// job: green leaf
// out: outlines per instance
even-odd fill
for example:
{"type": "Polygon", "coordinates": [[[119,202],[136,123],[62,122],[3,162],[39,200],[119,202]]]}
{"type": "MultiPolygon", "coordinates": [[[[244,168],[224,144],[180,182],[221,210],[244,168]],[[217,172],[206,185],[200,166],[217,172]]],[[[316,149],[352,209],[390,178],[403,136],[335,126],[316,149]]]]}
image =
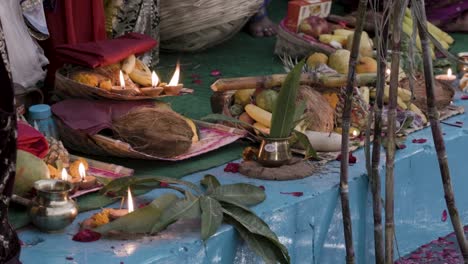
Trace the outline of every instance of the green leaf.
{"type": "Polygon", "coordinates": [[[200,119],[203,121],[210,122],[217,122],[222,121],[240,125],[248,127],[254,130],[264,137],[268,136],[267,134],[263,133],[263,132],[252,125],[235,118],[226,116],[222,114],[210,114],[200,119]]]}
{"type": "Polygon", "coordinates": [[[150,233],[153,234],[157,233],[166,228],[166,227],[180,219],[184,218],[191,217],[190,212],[193,212],[192,208],[197,207],[199,208],[200,204],[199,202],[199,198],[194,199],[196,200],[182,199],[176,201],[163,212],[158,222],[154,223],[151,229],[150,233]]]}
{"type": "Polygon", "coordinates": [[[231,225],[237,230],[244,241],[246,242],[250,249],[251,249],[265,261],[265,263],[289,263],[279,256],[275,250],[275,245],[269,240],[262,236],[254,234],[250,232],[241,224],[232,218],[228,216],[226,218],[226,222],[231,225]]]}
{"type": "Polygon", "coordinates": [[[305,150],[305,159],[314,158],[314,159],[318,159],[317,153],[310,143],[306,135],[301,132],[297,131],[293,131],[294,135],[297,140],[297,141],[305,150]]]}
{"type": "Polygon", "coordinates": [[[162,213],[167,207],[173,203],[178,199],[176,195],[172,194],[164,194],[154,200],[148,205],[142,208],[137,209],[133,212],[119,218],[107,224],[97,227],[94,231],[105,234],[111,231],[117,231],[125,233],[149,233],[151,229],[154,224],[160,217],[162,213]]]}
{"type": "Polygon", "coordinates": [[[241,225],[248,231],[253,234],[261,236],[265,238],[270,242],[272,246],[277,247],[272,251],[274,251],[280,263],[290,263],[290,257],[287,249],[284,245],[280,243],[276,235],[263,220],[250,211],[247,211],[239,207],[235,206],[223,206],[223,214],[227,215],[236,221],[241,225]]]}
{"type": "Polygon", "coordinates": [[[204,177],[201,181],[201,185],[205,187],[207,189],[207,193],[209,194],[212,193],[215,188],[220,186],[221,185],[215,176],[208,174],[204,176],[204,177]]]}
{"type": "Polygon", "coordinates": [[[302,117],[306,109],[306,105],[304,101],[305,100],[301,100],[301,101],[297,103],[295,110],[294,117],[294,123],[293,125],[294,127],[303,120],[305,119],[302,117]]]}
{"type": "Polygon", "coordinates": [[[214,189],[214,190],[210,196],[218,200],[228,199],[240,204],[249,206],[251,205],[255,205],[265,200],[266,196],[264,190],[256,186],[250,184],[240,183],[232,184],[222,185],[214,189]]]}
{"type": "Polygon", "coordinates": [[[289,137],[294,127],[294,121],[296,110],[296,101],[297,95],[300,85],[300,81],[302,70],[305,62],[306,61],[302,60],[288,73],[280,91],[276,105],[272,114],[272,119],[270,133],[269,137],[274,138],[285,138],[289,137]]]}
{"type": "Polygon", "coordinates": [[[206,240],[214,234],[215,234],[221,224],[223,220],[223,213],[221,204],[216,200],[208,196],[202,196],[200,199],[200,207],[202,212],[201,215],[201,239],[206,240]]]}

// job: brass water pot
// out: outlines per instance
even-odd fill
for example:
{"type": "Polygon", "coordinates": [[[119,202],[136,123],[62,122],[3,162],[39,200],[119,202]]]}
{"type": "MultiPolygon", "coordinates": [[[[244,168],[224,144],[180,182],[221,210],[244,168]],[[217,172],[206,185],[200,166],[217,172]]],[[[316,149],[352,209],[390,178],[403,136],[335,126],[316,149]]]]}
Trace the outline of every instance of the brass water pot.
{"type": "Polygon", "coordinates": [[[278,167],[286,164],[292,159],[292,155],[290,145],[289,138],[263,138],[260,146],[257,161],[261,164],[266,167],[278,167]]]}

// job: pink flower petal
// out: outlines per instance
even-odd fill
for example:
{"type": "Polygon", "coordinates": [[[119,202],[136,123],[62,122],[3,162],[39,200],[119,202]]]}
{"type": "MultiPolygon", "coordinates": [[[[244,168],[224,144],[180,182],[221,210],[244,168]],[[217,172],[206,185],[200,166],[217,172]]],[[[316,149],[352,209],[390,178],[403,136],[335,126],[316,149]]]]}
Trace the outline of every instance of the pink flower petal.
{"type": "Polygon", "coordinates": [[[216,77],[221,76],[222,75],[220,70],[214,69],[216,70],[212,70],[210,74],[211,76],[216,77]]]}
{"type": "Polygon", "coordinates": [[[399,144],[398,146],[397,144],[397,149],[405,149],[407,146],[404,144],[399,144]]]}
{"type": "Polygon", "coordinates": [[[168,188],[169,186],[169,184],[165,182],[160,182],[160,187],[163,188],[168,188]]]}
{"type": "Polygon", "coordinates": [[[442,217],[441,218],[442,222],[445,222],[447,219],[448,213],[447,215],[447,210],[444,209],[442,213],[442,217]]]}
{"type": "Polygon", "coordinates": [[[427,142],[427,139],[423,138],[418,138],[420,139],[414,139],[413,138],[412,143],[422,144],[427,142]]]}
{"type": "Polygon", "coordinates": [[[468,100],[468,95],[463,95],[459,98],[462,100],[468,100]]]}
{"type": "Polygon", "coordinates": [[[190,78],[191,77],[193,79],[200,79],[200,75],[198,74],[191,74],[190,78]]]}
{"type": "MultiPolygon", "coordinates": [[[[355,164],[357,162],[357,158],[351,154],[353,153],[351,152],[349,152],[348,162],[351,164],[355,164]]],[[[341,161],[341,154],[339,154],[336,159],[337,161],[341,161]]]]}
{"type": "Polygon", "coordinates": [[[75,241],[82,242],[91,242],[99,240],[101,238],[101,234],[97,232],[88,229],[84,229],[75,234],[72,239],[75,241]]]}
{"type": "Polygon", "coordinates": [[[463,125],[465,123],[461,121],[457,121],[454,123],[461,125],[463,125]]]}
{"type": "Polygon", "coordinates": [[[230,172],[235,173],[239,172],[239,170],[240,164],[238,163],[234,163],[230,162],[232,163],[227,163],[226,167],[224,169],[225,172],[230,172]]]}
{"type": "Polygon", "coordinates": [[[203,84],[202,83],[202,80],[200,79],[196,79],[192,80],[192,83],[199,85],[203,84]]]}
{"type": "Polygon", "coordinates": [[[290,195],[297,197],[303,196],[303,192],[280,192],[281,194],[290,195]]]}
{"type": "Polygon", "coordinates": [[[265,187],[262,185],[258,186],[259,188],[265,191],[265,187]]]}

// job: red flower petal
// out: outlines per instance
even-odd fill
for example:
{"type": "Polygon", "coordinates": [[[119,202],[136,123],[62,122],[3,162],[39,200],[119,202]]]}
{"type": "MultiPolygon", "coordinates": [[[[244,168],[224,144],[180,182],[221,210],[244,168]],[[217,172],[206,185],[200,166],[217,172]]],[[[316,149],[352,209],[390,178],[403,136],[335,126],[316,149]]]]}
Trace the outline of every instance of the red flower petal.
{"type": "Polygon", "coordinates": [[[196,79],[192,80],[192,83],[199,85],[203,84],[202,83],[202,80],[200,79],[196,79]]]}
{"type": "Polygon", "coordinates": [[[399,144],[398,146],[397,144],[397,149],[405,149],[406,147],[406,145],[404,144],[399,144]]]}
{"type": "Polygon", "coordinates": [[[347,22],[343,21],[339,21],[338,24],[343,27],[346,28],[347,24],[347,22]]]}
{"type": "Polygon", "coordinates": [[[191,74],[190,78],[191,77],[193,79],[200,79],[200,75],[198,74],[191,74]]]}
{"type": "Polygon", "coordinates": [[[465,123],[461,121],[457,121],[454,123],[461,125],[463,125],[465,123]]]}
{"type": "Polygon", "coordinates": [[[282,194],[291,195],[297,197],[303,196],[303,192],[279,192],[282,194]]]}
{"type": "Polygon", "coordinates": [[[265,191],[265,187],[262,185],[258,186],[259,188],[265,191]]]}
{"type": "Polygon", "coordinates": [[[72,239],[75,241],[82,242],[91,242],[99,240],[101,238],[101,234],[97,232],[87,229],[85,229],[78,232],[78,233],[74,235],[72,239]]]}
{"type": "Polygon", "coordinates": [[[160,186],[161,188],[165,188],[169,187],[169,184],[165,182],[160,182],[160,186]]]}
{"type": "Polygon", "coordinates": [[[446,221],[448,216],[447,212],[448,211],[444,209],[442,213],[441,221],[444,222],[446,221]]]}
{"type": "Polygon", "coordinates": [[[138,206],[138,208],[142,208],[145,207],[151,203],[149,202],[143,202],[145,203],[140,203],[138,206]]]}
{"type": "Polygon", "coordinates": [[[230,162],[232,163],[227,163],[226,167],[224,169],[225,172],[230,172],[235,173],[239,172],[239,170],[240,164],[238,163],[234,163],[230,162]]]}
{"type": "MultiPolygon", "coordinates": [[[[348,162],[351,164],[355,164],[357,162],[357,158],[351,154],[353,153],[351,152],[349,152],[348,162]]],[[[339,154],[336,159],[337,161],[341,161],[341,154],[339,154]]]]}
{"type": "Polygon", "coordinates": [[[463,95],[459,98],[462,100],[468,100],[468,95],[463,95]]]}
{"type": "Polygon", "coordinates": [[[413,143],[422,144],[427,142],[427,139],[421,138],[417,139],[413,139],[412,142],[413,143]]]}
{"type": "Polygon", "coordinates": [[[216,69],[214,70],[212,70],[210,74],[211,76],[216,77],[221,76],[221,71],[216,69]]]}

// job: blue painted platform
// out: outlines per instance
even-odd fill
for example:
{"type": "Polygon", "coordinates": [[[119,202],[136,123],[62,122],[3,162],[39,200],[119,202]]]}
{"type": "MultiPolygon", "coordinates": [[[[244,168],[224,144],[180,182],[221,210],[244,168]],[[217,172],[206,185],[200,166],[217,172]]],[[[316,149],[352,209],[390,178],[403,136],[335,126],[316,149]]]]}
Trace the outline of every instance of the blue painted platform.
{"type": "MultiPolygon", "coordinates": [[[[92,211],[79,215],[75,222],[62,233],[56,234],[44,234],[32,228],[23,230],[19,233],[21,240],[27,245],[22,248],[21,261],[26,264],[36,263],[177,263],[259,263],[259,259],[244,245],[231,227],[224,225],[217,234],[204,244],[200,239],[198,223],[188,222],[176,224],[157,236],[140,238],[135,240],[119,241],[102,239],[91,243],[82,243],[71,241],[72,235],[78,231],[78,223],[97,211],[92,211]]],[[[266,188],[267,200],[252,209],[265,220],[289,249],[293,263],[345,263],[345,253],[338,186],[339,178],[339,162],[330,162],[322,172],[305,179],[283,182],[276,182],[250,179],[238,174],[223,172],[224,166],[184,177],[196,183],[207,173],[216,175],[223,184],[229,183],[246,182],[257,185],[262,185],[266,188]],[[303,192],[304,196],[296,197],[279,192],[303,192]]],[[[406,148],[397,152],[395,168],[395,213],[396,235],[399,253],[403,256],[425,243],[452,231],[450,220],[442,221],[442,212],[446,209],[436,155],[429,128],[409,135],[406,148]],[[424,144],[410,143],[413,138],[425,138],[429,141],[424,144]]],[[[350,193],[354,241],[357,263],[373,263],[373,226],[372,209],[363,151],[355,152],[358,162],[350,168],[350,193]]],[[[468,148],[468,117],[464,114],[448,119],[447,122],[463,121],[466,125],[462,128],[443,125],[457,204],[463,223],[468,224],[468,192],[465,191],[468,186],[468,160],[466,155],[468,148]]],[[[139,198],[152,200],[165,190],[155,190],[139,198]]],[[[456,101],[455,104],[467,106],[467,101],[456,101]]],[[[382,165],[381,173],[383,181],[384,173],[382,165]]]]}

